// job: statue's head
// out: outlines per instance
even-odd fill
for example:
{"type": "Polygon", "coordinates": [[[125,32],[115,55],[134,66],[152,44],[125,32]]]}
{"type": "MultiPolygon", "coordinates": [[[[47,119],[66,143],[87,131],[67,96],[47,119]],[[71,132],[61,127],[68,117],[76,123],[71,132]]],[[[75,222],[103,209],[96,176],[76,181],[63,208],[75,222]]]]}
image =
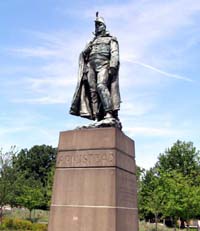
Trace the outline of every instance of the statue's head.
{"type": "Polygon", "coordinates": [[[105,22],[103,18],[104,17],[99,17],[98,12],[96,12],[95,27],[95,35],[96,35],[104,34],[106,31],[106,27],[105,22]]]}

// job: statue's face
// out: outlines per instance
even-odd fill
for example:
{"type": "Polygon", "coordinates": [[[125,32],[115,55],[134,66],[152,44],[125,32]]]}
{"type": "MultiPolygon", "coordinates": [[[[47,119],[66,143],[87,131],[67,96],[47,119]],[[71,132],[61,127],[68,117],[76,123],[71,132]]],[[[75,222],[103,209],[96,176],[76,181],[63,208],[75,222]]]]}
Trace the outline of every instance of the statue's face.
{"type": "Polygon", "coordinates": [[[96,21],[95,24],[95,34],[97,35],[103,33],[101,32],[105,32],[106,28],[106,25],[105,27],[104,23],[96,21]]]}

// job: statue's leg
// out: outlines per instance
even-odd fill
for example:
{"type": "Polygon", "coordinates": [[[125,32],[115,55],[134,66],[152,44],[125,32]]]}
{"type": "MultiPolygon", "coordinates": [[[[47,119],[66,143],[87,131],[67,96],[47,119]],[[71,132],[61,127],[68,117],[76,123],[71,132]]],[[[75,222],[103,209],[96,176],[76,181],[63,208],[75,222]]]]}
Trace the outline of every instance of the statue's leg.
{"type": "Polygon", "coordinates": [[[105,112],[110,112],[111,114],[113,109],[112,102],[109,89],[108,88],[108,81],[109,75],[108,70],[108,66],[103,66],[99,71],[97,75],[97,91],[100,97],[105,112]]]}
{"type": "Polygon", "coordinates": [[[98,113],[98,101],[97,88],[96,77],[96,73],[94,69],[90,66],[89,65],[88,76],[87,74],[89,87],[90,88],[91,102],[93,115],[94,119],[97,119],[98,113]]]}

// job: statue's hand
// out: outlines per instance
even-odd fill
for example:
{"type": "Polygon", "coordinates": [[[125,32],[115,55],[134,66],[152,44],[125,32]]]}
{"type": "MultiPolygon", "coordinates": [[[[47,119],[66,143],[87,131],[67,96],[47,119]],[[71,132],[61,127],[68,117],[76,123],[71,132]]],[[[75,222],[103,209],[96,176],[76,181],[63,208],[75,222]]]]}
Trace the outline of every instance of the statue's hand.
{"type": "Polygon", "coordinates": [[[110,75],[113,76],[117,74],[117,69],[113,67],[110,67],[109,72],[110,75]]]}

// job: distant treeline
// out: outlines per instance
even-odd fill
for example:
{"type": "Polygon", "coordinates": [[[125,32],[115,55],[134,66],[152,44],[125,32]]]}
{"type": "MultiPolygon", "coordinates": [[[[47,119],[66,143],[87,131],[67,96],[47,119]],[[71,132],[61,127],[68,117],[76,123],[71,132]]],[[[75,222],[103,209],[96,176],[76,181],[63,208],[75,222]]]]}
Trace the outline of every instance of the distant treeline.
{"type": "MultiPolygon", "coordinates": [[[[166,149],[164,153],[160,154],[154,167],[146,170],[137,166],[138,198],[139,216],[141,220],[145,220],[154,219],[155,223],[162,219],[169,218],[175,224],[177,220],[187,221],[192,218],[200,218],[200,152],[196,150],[192,142],[185,142],[177,140],[170,148],[166,149]]],[[[0,150],[0,209],[5,205],[9,205],[13,207],[24,207],[30,210],[30,216],[33,209],[49,209],[50,204],[57,149],[46,145],[36,145],[31,148],[18,151],[13,147],[6,153],[0,150]]]]}

